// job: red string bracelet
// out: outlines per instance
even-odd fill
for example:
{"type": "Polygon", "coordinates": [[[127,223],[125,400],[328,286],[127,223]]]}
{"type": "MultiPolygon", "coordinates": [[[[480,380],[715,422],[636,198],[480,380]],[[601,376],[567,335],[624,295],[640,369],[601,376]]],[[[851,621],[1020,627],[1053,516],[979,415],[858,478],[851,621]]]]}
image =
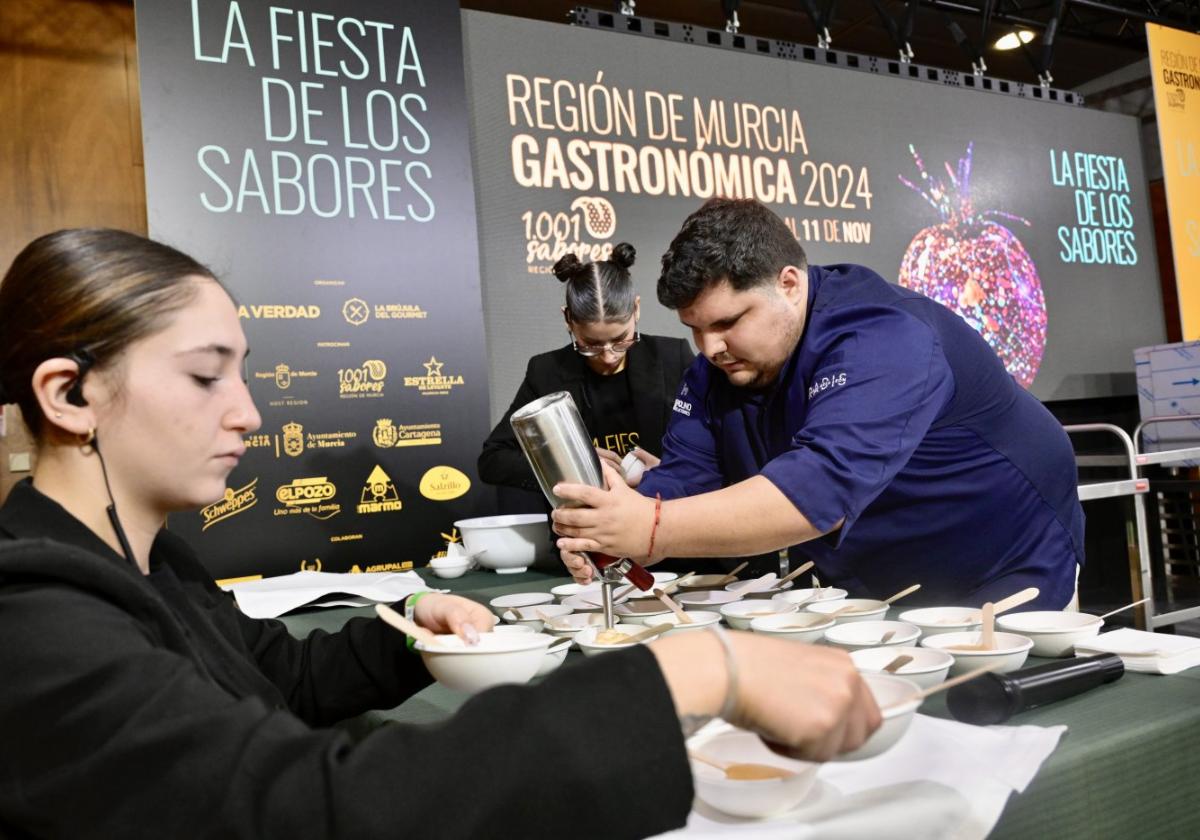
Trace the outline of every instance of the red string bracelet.
{"type": "Polygon", "coordinates": [[[646,557],[652,559],[656,533],[661,517],[661,508],[662,504],[661,493],[656,493],[655,511],[652,529],[649,541],[649,545],[646,557]]]}

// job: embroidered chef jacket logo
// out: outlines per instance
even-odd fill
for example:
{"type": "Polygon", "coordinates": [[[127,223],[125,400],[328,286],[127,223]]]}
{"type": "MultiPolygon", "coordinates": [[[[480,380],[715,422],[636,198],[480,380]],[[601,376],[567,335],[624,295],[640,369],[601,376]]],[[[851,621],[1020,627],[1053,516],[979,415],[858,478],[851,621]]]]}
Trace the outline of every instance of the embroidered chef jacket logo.
{"type": "Polygon", "coordinates": [[[822,376],[814,379],[808,390],[808,395],[809,399],[813,398],[817,395],[832,388],[840,387],[845,385],[847,381],[847,374],[843,371],[834,374],[822,376]]]}

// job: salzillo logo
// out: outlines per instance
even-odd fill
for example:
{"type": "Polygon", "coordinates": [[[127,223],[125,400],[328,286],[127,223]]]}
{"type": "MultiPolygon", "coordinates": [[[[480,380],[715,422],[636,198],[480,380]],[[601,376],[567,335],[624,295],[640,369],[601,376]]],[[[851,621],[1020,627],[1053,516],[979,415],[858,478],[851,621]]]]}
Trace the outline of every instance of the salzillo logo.
{"type": "Polygon", "coordinates": [[[217,523],[251,508],[257,503],[255,489],[258,479],[256,478],[246,485],[238,489],[226,488],[224,496],[221,500],[205,507],[199,511],[204,521],[202,531],[217,523]]]}
{"type": "Polygon", "coordinates": [[[339,383],[339,398],[348,399],[366,397],[382,397],[387,373],[387,365],[381,360],[373,359],[365,361],[359,368],[338,369],[339,383]]]}
{"type": "Polygon", "coordinates": [[[462,375],[447,375],[443,373],[444,364],[432,356],[428,362],[422,363],[426,370],[426,376],[404,377],[404,387],[416,387],[422,395],[444,395],[449,393],[453,387],[463,385],[464,381],[462,375]]]}
{"type": "Polygon", "coordinates": [[[291,515],[304,513],[321,520],[328,519],[340,512],[340,504],[328,502],[336,496],[336,486],[323,477],[295,479],[289,483],[278,487],[275,494],[277,500],[286,507],[273,510],[276,516],[291,515]]]}
{"type": "Polygon", "coordinates": [[[446,501],[461,497],[470,490],[471,483],[468,477],[458,469],[448,466],[435,466],[427,471],[422,477],[419,484],[419,492],[426,498],[436,501],[446,501]]]}

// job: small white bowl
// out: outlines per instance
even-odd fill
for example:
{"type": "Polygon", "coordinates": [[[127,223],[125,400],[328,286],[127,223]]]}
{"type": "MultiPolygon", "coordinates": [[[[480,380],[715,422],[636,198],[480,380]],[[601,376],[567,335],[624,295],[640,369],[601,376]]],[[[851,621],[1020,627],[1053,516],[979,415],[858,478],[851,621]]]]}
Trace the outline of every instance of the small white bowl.
{"type": "Polygon", "coordinates": [[[867,648],[851,651],[850,656],[861,673],[878,673],[898,656],[905,655],[912,657],[912,661],[900,667],[895,674],[915,683],[923,689],[938,685],[945,680],[955,660],[950,654],[937,649],[907,646],[897,647],[888,646],[867,648]]]}
{"type": "Polygon", "coordinates": [[[595,582],[586,585],[573,582],[553,586],[549,591],[560,602],[568,597],[592,592],[596,593],[596,600],[599,601],[599,593],[603,584],[595,582]]]}
{"type": "Polygon", "coordinates": [[[880,727],[857,749],[837,757],[834,761],[855,761],[874,757],[887,751],[899,741],[911,724],[921,699],[916,697],[920,689],[915,683],[908,679],[886,674],[863,673],[862,678],[867,684],[881,710],[883,721],[880,727]]]}
{"type": "MultiPolygon", "coordinates": [[[[623,649],[636,646],[638,642],[629,643],[623,642],[604,644],[596,642],[597,636],[605,630],[602,626],[590,626],[582,629],[575,637],[575,642],[587,657],[610,651],[623,649]]],[[[646,630],[643,625],[617,623],[613,628],[616,632],[630,635],[646,630]]]]}
{"type": "Polygon", "coordinates": [[[542,677],[556,670],[565,660],[571,644],[568,640],[551,635],[552,642],[545,652],[542,660],[534,677],[542,677]]]}
{"type": "Polygon", "coordinates": [[[449,579],[460,577],[469,569],[473,562],[470,557],[459,556],[457,557],[439,557],[430,560],[429,566],[434,575],[440,578],[449,579]]]}
{"type": "Polygon", "coordinates": [[[567,637],[573,637],[585,627],[590,626],[603,626],[603,616],[599,613],[591,612],[585,613],[575,612],[559,618],[553,619],[552,623],[543,623],[544,632],[560,638],[567,637]]]}
{"type": "Polygon", "coordinates": [[[504,610],[500,617],[502,621],[517,625],[523,625],[540,632],[544,627],[543,615],[553,618],[560,618],[570,614],[574,611],[568,606],[550,603],[529,607],[515,608],[511,607],[504,610]]]}
{"type": "Polygon", "coordinates": [[[995,623],[1002,629],[1029,637],[1033,642],[1032,655],[1047,657],[1061,657],[1073,654],[1075,644],[1098,634],[1104,623],[1100,618],[1085,613],[1053,611],[1029,611],[998,616],[995,623]]]}
{"type": "Polygon", "coordinates": [[[537,628],[532,627],[522,624],[497,624],[491,628],[490,632],[500,634],[505,634],[534,633],[538,632],[537,628]]]}
{"type": "Polygon", "coordinates": [[[728,779],[723,771],[693,759],[691,763],[695,792],[699,799],[716,810],[738,817],[756,818],[769,817],[789,811],[802,803],[809,795],[816,781],[820,764],[787,758],[771,751],[756,734],[741,729],[731,729],[697,739],[688,747],[695,752],[719,761],[764,764],[791,771],[795,774],[786,778],[747,781],[728,779]]]}
{"type": "Polygon", "coordinates": [[[643,591],[636,588],[632,589],[629,593],[629,597],[633,599],[642,599],[655,597],[653,590],[657,588],[661,588],[666,584],[678,579],[678,574],[673,572],[651,572],[655,582],[653,587],[647,591],[643,591]]]}
{"type": "Polygon", "coordinates": [[[503,618],[505,612],[509,607],[530,608],[553,603],[554,599],[549,593],[535,592],[526,592],[522,593],[515,593],[499,596],[490,600],[489,605],[499,618],[503,618]]]}
{"type": "Polygon", "coordinates": [[[899,619],[919,627],[924,637],[955,632],[965,632],[978,629],[981,623],[981,614],[979,608],[963,607],[928,607],[908,610],[899,615],[899,619]]]}
{"type": "Polygon", "coordinates": [[[703,574],[701,575],[692,575],[679,585],[679,589],[683,591],[690,591],[706,589],[719,589],[723,587],[727,575],[721,574],[703,574]]]}
{"type": "Polygon", "coordinates": [[[1024,663],[1034,643],[1032,639],[1015,633],[999,632],[994,634],[994,649],[985,651],[954,649],[959,645],[978,645],[981,641],[981,632],[962,632],[941,634],[923,639],[920,645],[942,650],[954,657],[955,662],[949,671],[952,676],[986,665],[996,664],[995,673],[1004,673],[1019,669],[1024,663]]]}
{"type": "Polygon", "coordinates": [[[752,621],[756,618],[777,615],[798,613],[799,605],[777,602],[773,599],[768,602],[757,600],[744,600],[726,604],[721,607],[719,612],[729,626],[739,630],[748,630],[752,621]]]}
{"type": "Polygon", "coordinates": [[[899,621],[874,620],[838,624],[825,631],[824,640],[828,643],[851,651],[866,648],[884,646],[892,647],[913,644],[921,634],[920,629],[914,625],[899,621]],[[887,641],[883,641],[882,637],[890,632],[894,635],[887,641]]]}
{"type": "Polygon", "coordinates": [[[742,600],[742,596],[733,592],[718,590],[702,590],[704,591],[687,592],[676,596],[674,600],[687,610],[718,610],[724,605],[734,603],[742,600]]]}
{"type": "Polygon", "coordinates": [[[619,621],[629,623],[646,625],[657,623],[658,618],[671,613],[670,609],[657,600],[650,601],[641,600],[618,604],[614,609],[614,616],[619,621]]]}
{"type": "Polygon", "coordinates": [[[750,624],[750,629],[755,632],[801,642],[814,643],[821,640],[826,630],[834,626],[834,620],[827,617],[811,613],[800,612],[793,614],[777,615],[753,618],[750,624]]]}
{"type": "Polygon", "coordinates": [[[687,611],[686,616],[692,619],[692,623],[681,623],[676,615],[671,612],[640,622],[648,626],[657,626],[663,624],[673,625],[672,629],[665,632],[659,636],[663,637],[678,633],[700,631],[711,627],[719,622],[721,617],[719,613],[706,611],[687,611]]]}
{"type": "Polygon", "coordinates": [[[510,514],[466,519],[453,522],[461,535],[463,544],[467,552],[477,556],[477,561],[480,566],[505,574],[522,572],[541,558],[548,558],[551,552],[550,533],[547,514],[510,514]]]}
{"type": "Polygon", "coordinates": [[[888,605],[881,601],[874,599],[847,599],[833,600],[806,603],[803,607],[806,611],[825,616],[830,616],[843,608],[852,607],[857,609],[853,611],[837,615],[835,619],[838,624],[867,621],[881,620],[887,613],[888,605]]]}
{"type": "Polygon", "coordinates": [[[784,591],[774,595],[772,599],[803,606],[810,602],[814,603],[822,601],[835,601],[844,599],[848,594],[846,590],[832,587],[822,587],[817,589],[807,588],[784,591]]]}
{"type": "Polygon", "coordinates": [[[496,685],[525,683],[535,675],[552,640],[549,636],[525,631],[523,627],[521,631],[502,633],[488,632],[479,634],[479,645],[468,646],[456,635],[438,635],[433,643],[417,642],[414,647],[419,652],[426,667],[435,680],[451,689],[471,693],[475,693],[496,685]]]}

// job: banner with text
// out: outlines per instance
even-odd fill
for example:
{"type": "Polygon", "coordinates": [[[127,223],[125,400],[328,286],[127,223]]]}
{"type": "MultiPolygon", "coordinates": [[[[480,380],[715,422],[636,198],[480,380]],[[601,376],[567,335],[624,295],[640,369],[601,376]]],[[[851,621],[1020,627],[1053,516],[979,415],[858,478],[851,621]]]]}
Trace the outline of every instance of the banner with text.
{"type": "Polygon", "coordinates": [[[1182,330],[1184,340],[1200,340],[1200,35],[1147,23],[1146,27],[1168,210],[1182,330]]]}
{"type": "Polygon", "coordinates": [[[815,263],[859,262],[954,309],[983,334],[1018,380],[1044,400],[1133,392],[1132,348],[1162,341],[1165,333],[1136,119],[1091,110],[667,40],[463,12],[468,61],[494,417],[502,412],[516,391],[529,355],[563,345],[562,288],[548,274],[552,263],[569,250],[586,259],[604,258],[620,240],[636,245],[644,332],[686,336],[673,314],[657,304],[654,290],[661,255],[687,215],[713,195],[758,198],[782,216],[815,263]]]}
{"type": "Polygon", "coordinates": [[[150,234],[207,262],[233,291],[252,351],[247,365],[250,388],[264,420],[222,498],[197,513],[172,516],[171,527],[191,539],[216,578],[297,571],[382,571],[428,560],[458,518],[482,513],[474,464],[488,424],[474,201],[469,152],[458,4],[427,0],[396,3],[385,0],[293,0],[274,5],[226,0],[147,0],[136,5],[150,234]]]}

